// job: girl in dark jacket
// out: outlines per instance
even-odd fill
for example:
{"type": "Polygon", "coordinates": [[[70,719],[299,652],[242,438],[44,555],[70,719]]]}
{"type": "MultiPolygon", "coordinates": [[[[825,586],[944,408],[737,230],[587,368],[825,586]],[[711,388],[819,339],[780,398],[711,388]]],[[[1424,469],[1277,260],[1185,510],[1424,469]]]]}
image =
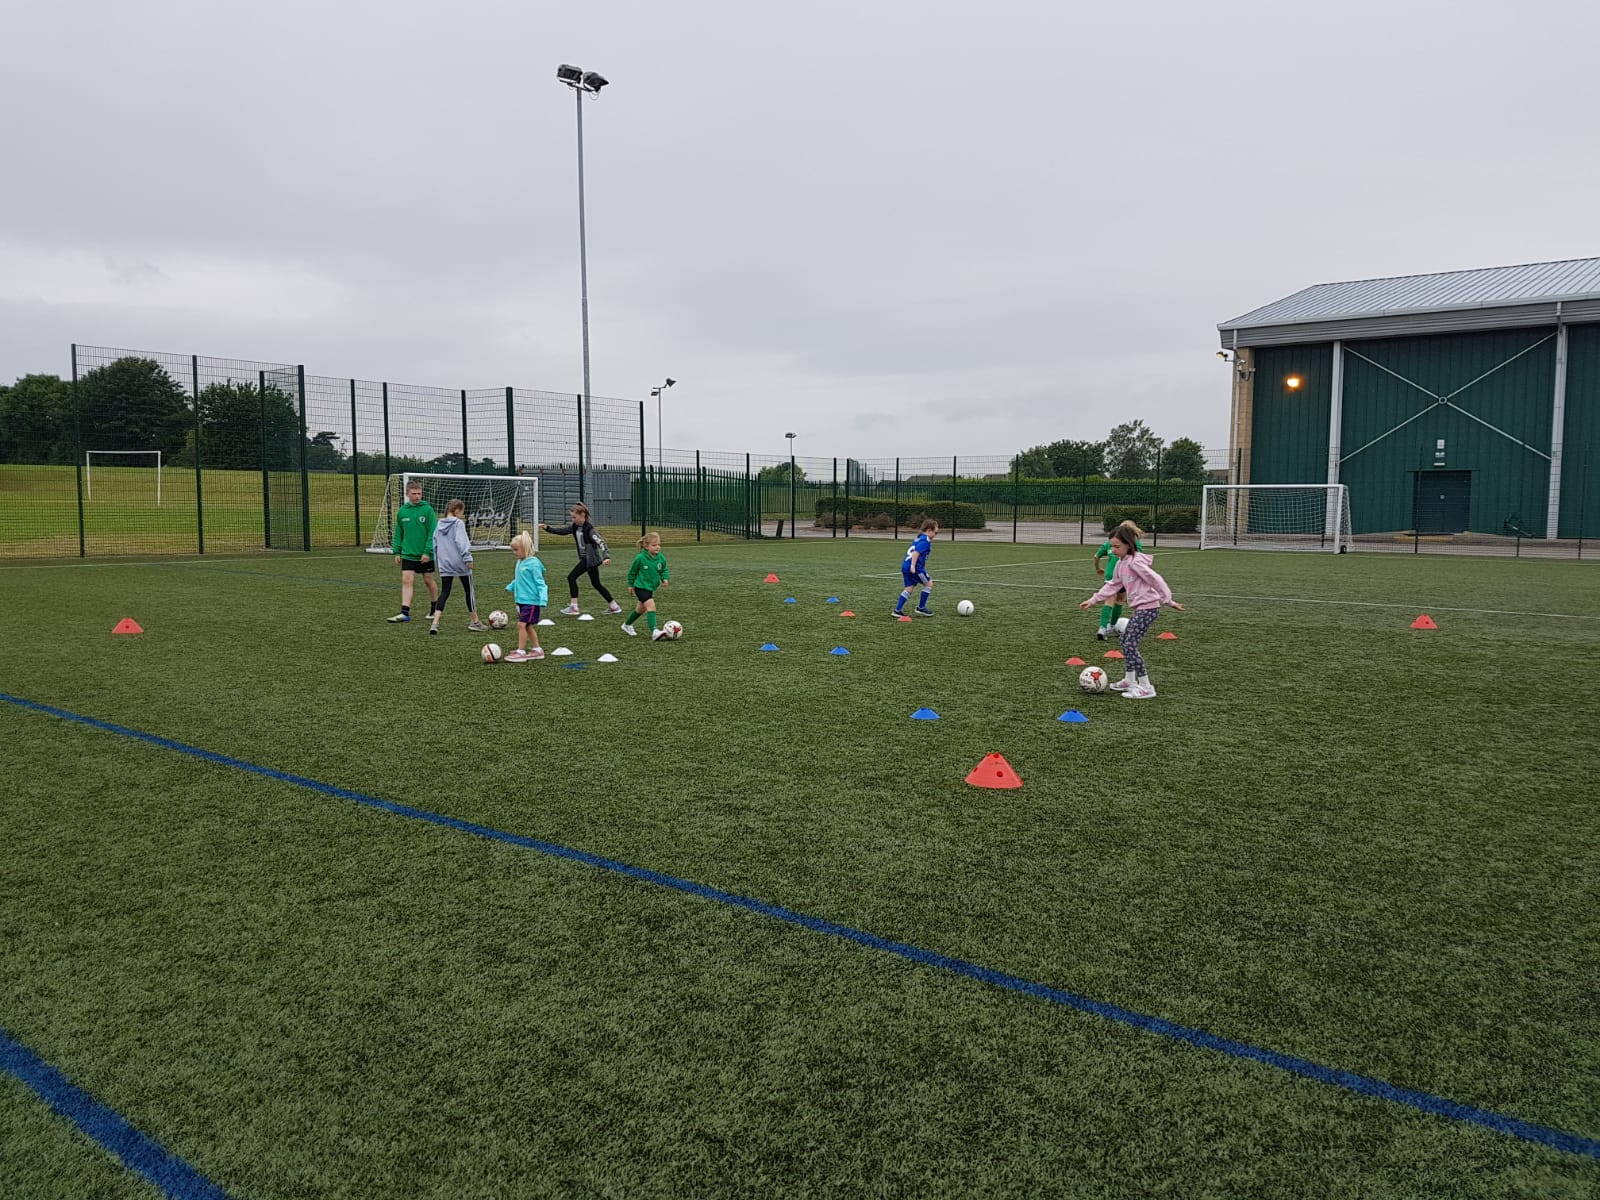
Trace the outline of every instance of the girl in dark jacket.
{"type": "Polygon", "coordinates": [[[578,599],[580,576],[587,574],[592,585],[607,604],[606,612],[615,614],[622,610],[600,579],[599,568],[610,563],[609,549],[592,524],[588,508],[581,502],[573,505],[570,511],[571,523],[563,526],[551,526],[541,522],[540,529],[559,536],[572,535],[578,551],[579,561],[567,575],[571,598],[568,606],[561,610],[563,615],[575,616],[580,614],[578,599]]]}

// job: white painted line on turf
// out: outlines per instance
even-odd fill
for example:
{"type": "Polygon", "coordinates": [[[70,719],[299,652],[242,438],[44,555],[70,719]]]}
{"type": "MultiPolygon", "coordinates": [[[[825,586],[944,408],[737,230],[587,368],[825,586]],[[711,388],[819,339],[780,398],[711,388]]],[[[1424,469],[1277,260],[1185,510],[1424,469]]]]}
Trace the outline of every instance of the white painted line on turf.
{"type": "MultiPolygon", "coordinates": [[[[1600,615],[1573,614],[1537,611],[1440,606],[1421,601],[1403,603],[1275,596],[1245,596],[1195,592],[1183,590],[1180,595],[1235,601],[1308,604],[1338,606],[1391,608],[1411,611],[1446,612],[1481,615],[1504,615],[1524,617],[1545,617],[1572,620],[1600,621],[1600,615]]],[[[1003,581],[975,581],[968,581],[967,586],[984,586],[1077,592],[1086,590],[1086,586],[1028,584],[1003,581]]]]}

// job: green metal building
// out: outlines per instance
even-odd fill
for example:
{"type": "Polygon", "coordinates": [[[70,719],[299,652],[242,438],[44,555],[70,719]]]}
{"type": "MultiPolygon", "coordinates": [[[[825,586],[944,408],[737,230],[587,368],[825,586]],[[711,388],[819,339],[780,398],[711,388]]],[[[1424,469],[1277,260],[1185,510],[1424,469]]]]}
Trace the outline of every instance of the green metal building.
{"type": "Polygon", "coordinates": [[[1315,285],[1219,325],[1223,355],[1233,361],[1232,481],[1238,483],[1344,483],[1348,489],[1354,534],[1403,532],[1561,538],[1600,537],[1600,290],[1600,258],[1315,285]]]}

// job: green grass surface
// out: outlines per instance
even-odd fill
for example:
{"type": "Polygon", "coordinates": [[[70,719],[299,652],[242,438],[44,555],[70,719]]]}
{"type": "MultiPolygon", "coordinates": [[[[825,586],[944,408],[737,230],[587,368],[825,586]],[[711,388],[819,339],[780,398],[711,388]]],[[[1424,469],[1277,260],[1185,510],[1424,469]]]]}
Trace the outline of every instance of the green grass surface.
{"type": "MultiPolygon", "coordinates": [[[[457,609],[440,637],[382,623],[396,602],[388,564],[359,554],[2,568],[0,690],[372,795],[634,863],[1227,1036],[1594,1138],[1600,1135],[1596,766],[1600,736],[1600,576],[1580,562],[1168,552],[1156,560],[1191,611],[1161,617],[1178,641],[1145,643],[1160,697],[1146,704],[1078,694],[1069,654],[1095,660],[1089,557],[1050,547],[939,545],[936,621],[895,624],[896,546],[832,542],[675,549],[662,611],[688,628],[679,644],[627,640],[610,617],[541,631],[576,658],[486,669],[457,609]],[[988,751],[1003,751],[1026,782],[1014,793],[969,789],[962,778],[988,751]],[[1436,615],[1437,633],[1406,628],[1420,610],[1436,615]],[[1054,720],[1072,705],[1091,715],[1083,727],[1054,720]],[[110,637],[124,615],[149,632],[110,637]]],[[[1,705],[8,785],[0,794],[0,1025],[236,1196],[825,1195],[1578,1197],[1600,1195],[1600,1163],[1301,1080],[708,902],[1,705]]],[[[0,1179],[27,1178],[26,1195],[145,1195],[139,1185],[13,1082],[0,1079],[0,1179]]],[[[491,555],[480,580],[485,609],[501,601],[511,559],[491,555]]],[[[544,554],[560,588],[567,547],[544,554]]]]}

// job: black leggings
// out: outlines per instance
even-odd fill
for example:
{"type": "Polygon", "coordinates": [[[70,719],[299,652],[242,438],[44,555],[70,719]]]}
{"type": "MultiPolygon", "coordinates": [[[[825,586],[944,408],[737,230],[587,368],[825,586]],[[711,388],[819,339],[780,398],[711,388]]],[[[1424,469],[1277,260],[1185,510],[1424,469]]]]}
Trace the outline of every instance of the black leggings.
{"type": "Polygon", "coordinates": [[[440,595],[435,605],[435,611],[442,612],[451,593],[452,585],[458,578],[461,582],[465,601],[470,612],[476,612],[475,598],[473,590],[472,575],[457,576],[445,575],[441,576],[442,585],[440,595]]]}
{"type": "Polygon", "coordinates": [[[599,566],[586,567],[581,560],[569,573],[567,577],[572,599],[577,600],[579,593],[578,579],[586,573],[593,587],[608,604],[614,603],[613,596],[600,581],[599,566]]]}

